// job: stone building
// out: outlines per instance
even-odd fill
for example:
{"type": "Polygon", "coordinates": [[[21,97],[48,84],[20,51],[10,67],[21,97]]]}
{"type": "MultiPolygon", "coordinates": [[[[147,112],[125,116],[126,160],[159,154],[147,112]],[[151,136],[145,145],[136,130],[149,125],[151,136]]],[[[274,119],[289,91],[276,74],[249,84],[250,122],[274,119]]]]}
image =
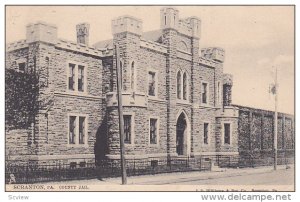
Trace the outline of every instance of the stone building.
{"type": "Polygon", "coordinates": [[[156,157],[193,157],[202,155],[219,155],[230,156],[239,155],[240,142],[238,134],[239,118],[239,107],[231,104],[231,90],[233,83],[232,76],[223,73],[224,49],[217,47],[199,49],[201,26],[201,20],[195,16],[181,20],[177,9],[167,7],[160,10],[160,29],[143,33],[143,22],[135,17],[125,16],[112,20],[112,39],[89,45],[90,29],[88,22],[76,25],[77,42],[57,38],[57,26],[41,22],[26,25],[26,39],[6,45],[6,156],[8,160],[17,160],[26,162],[53,163],[61,162],[70,163],[91,162],[101,158],[119,159],[119,133],[116,84],[116,58],[114,45],[118,44],[120,51],[120,66],[122,74],[122,89],[126,158],[142,159],[156,157]]]}

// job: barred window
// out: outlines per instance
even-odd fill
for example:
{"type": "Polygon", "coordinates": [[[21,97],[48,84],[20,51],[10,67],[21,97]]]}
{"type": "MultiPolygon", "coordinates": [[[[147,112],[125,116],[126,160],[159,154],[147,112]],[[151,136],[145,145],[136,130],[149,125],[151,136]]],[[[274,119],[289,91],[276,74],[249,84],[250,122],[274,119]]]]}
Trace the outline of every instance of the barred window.
{"type": "Polygon", "coordinates": [[[208,144],[208,136],[209,130],[208,132],[209,128],[209,124],[208,123],[204,123],[204,144],[208,144]]]}
{"type": "Polygon", "coordinates": [[[177,76],[177,98],[180,99],[181,99],[181,73],[182,72],[178,71],[177,76]]]}
{"type": "Polygon", "coordinates": [[[85,144],[85,117],[79,117],[79,144],[85,144]]]}
{"type": "Polygon", "coordinates": [[[131,123],[131,115],[123,115],[124,123],[124,142],[128,144],[131,144],[131,126],[132,128],[131,123]]]}
{"type": "Polygon", "coordinates": [[[225,123],[224,126],[224,144],[230,144],[230,132],[231,134],[230,128],[230,124],[229,123],[225,123]]]}
{"type": "Polygon", "coordinates": [[[83,92],[84,90],[84,66],[80,65],[78,65],[78,91],[79,91],[83,92]]]}
{"type": "Polygon", "coordinates": [[[73,144],[73,145],[77,144],[81,145],[82,144],[86,144],[86,129],[87,125],[86,120],[87,120],[85,116],[69,116],[69,144],[73,144]]]}
{"type": "Polygon", "coordinates": [[[150,144],[157,144],[157,119],[151,118],[150,121],[150,144]]]}
{"type": "Polygon", "coordinates": [[[148,75],[148,95],[152,96],[156,96],[156,73],[154,72],[149,72],[148,75]]]}
{"type": "Polygon", "coordinates": [[[208,97],[207,92],[207,88],[208,84],[206,83],[202,83],[202,90],[201,88],[202,92],[201,90],[202,94],[202,103],[207,104],[207,95],[208,97]]]}
{"type": "Polygon", "coordinates": [[[187,100],[187,76],[185,72],[183,75],[183,99],[186,100],[187,100]]]}
{"type": "Polygon", "coordinates": [[[86,67],[83,65],[79,65],[75,63],[68,63],[68,89],[71,91],[85,92],[85,85],[86,67]]]}
{"type": "Polygon", "coordinates": [[[25,72],[26,63],[24,62],[22,62],[18,64],[19,68],[19,71],[24,72],[25,72]]]}
{"type": "Polygon", "coordinates": [[[76,117],[74,116],[70,116],[69,121],[69,144],[75,144],[76,128],[76,117]]]}
{"type": "Polygon", "coordinates": [[[135,62],[133,61],[131,65],[131,88],[134,92],[135,88],[135,62]]]}
{"type": "Polygon", "coordinates": [[[69,81],[68,89],[74,91],[75,89],[75,85],[74,87],[75,81],[75,64],[71,64],[70,62],[69,67],[69,77],[68,81],[69,81]]]}

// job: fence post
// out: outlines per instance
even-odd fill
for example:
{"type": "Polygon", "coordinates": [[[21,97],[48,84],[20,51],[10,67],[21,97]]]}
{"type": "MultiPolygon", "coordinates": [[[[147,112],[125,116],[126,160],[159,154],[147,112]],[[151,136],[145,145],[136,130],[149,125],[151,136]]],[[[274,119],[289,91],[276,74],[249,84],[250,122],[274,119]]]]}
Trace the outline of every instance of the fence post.
{"type": "Polygon", "coordinates": [[[135,157],[133,160],[133,175],[135,175],[135,157]]]}

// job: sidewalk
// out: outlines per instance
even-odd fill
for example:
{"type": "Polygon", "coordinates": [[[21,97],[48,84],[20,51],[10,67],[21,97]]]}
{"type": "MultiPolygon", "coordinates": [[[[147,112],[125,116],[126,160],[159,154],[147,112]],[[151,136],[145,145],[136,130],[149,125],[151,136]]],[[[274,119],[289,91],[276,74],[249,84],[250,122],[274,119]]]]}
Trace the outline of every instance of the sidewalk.
{"type": "MultiPolygon", "coordinates": [[[[187,182],[212,179],[221,178],[236,177],[234,176],[252,175],[262,173],[269,173],[274,172],[273,167],[268,167],[246,168],[239,169],[227,168],[221,169],[218,171],[205,171],[197,172],[199,171],[191,172],[168,173],[162,174],[151,175],[137,176],[132,176],[127,178],[127,185],[165,185],[174,183],[187,182]]],[[[53,183],[58,184],[62,183],[65,184],[75,184],[79,185],[82,184],[105,185],[121,185],[121,178],[119,177],[117,178],[106,178],[102,180],[95,179],[85,180],[78,180],[58,182],[50,182],[52,185],[53,183]]],[[[287,166],[283,165],[282,166],[278,166],[278,170],[285,170],[287,166]]],[[[294,165],[290,165],[290,169],[294,169],[294,165]]]]}

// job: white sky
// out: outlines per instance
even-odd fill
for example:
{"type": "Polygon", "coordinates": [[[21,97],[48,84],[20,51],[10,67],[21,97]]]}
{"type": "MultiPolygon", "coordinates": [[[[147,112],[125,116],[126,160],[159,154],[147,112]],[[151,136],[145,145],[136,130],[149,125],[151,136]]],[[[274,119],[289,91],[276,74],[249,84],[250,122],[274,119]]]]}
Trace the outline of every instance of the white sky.
{"type": "MultiPolygon", "coordinates": [[[[202,28],[200,44],[200,48],[211,46],[216,46],[224,48],[226,52],[224,70],[227,73],[233,74],[234,79],[233,96],[233,103],[242,105],[274,110],[274,98],[268,94],[269,85],[274,79],[274,72],[272,66],[278,66],[279,96],[278,108],[280,112],[294,113],[294,8],[286,6],[260,6],[262,7],[251,6],[177,6],[179,13],[181,19],[190,16],[198,16],[202,21],[202,28]]],[[[111,19],[126,14],[134,16],[142,19],[144,32],[160,28],[160,7],[154,6],[117,6],[113,7],[109,6],[81,6],[73,7],[69,6],[57,7],[43,6],[45,7],[17,7],[6,7],[6,42],[8,43],[25,38],[25,26],[29,23],[39,21],[43,21],[57,25],[59,38],[63,38],[76,41],[76,36],[75,25],[81,22],[86,22],[90,23],[90,45],[98,41],[112,38],[111,31],[111,19]]]]}

